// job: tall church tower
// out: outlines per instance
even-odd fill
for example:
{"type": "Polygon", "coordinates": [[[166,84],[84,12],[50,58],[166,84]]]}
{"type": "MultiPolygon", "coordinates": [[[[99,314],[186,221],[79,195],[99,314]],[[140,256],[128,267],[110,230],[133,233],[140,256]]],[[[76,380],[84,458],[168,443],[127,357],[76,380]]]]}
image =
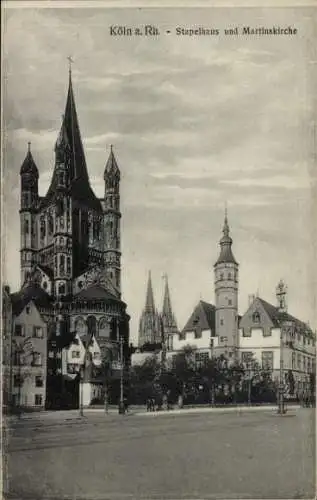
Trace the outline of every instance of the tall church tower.
{"type": "Polygon", "coordinates": [[[104,173],[105,189],[104,223],[105,241],[104,255],[105,257],[105,265],[108,270],[108,277],[121,294],[121,262],[120,239],[120,221],[121,217],[120,206],[120,171],[113,151],[113,147],[111,146],[110,154],[106,164],[104,173]]]}
{"type": "Polygon", "coordinates": [[[161,330],[158,312],[155,307],[151,276],[151,272],[149,272],[147,287],[145,306],[142,312],[139,324],[139,347],[141,347],[145,344],[153,344],[161,342],[161,330]]]}
{"type": "Polygon", "coordinates": [[[219,339],[219,346],[221,350],[228,351],[230,357],[237,355],[238,343],[238,264],[235,259],[232,252],[232,240],[229,234],[229,228],[227,216],[226,210],[223,229],[223,235],[220,241],[220,254],[214,266],[215,294],[216,318],[216,334],[219,339]]]}
{"type": "Polygon", "coordinates": [[[20,257],[21,285],[29,278],[32,268],[36,262],[37,242],[37,222],[36,217],[38,201],[38,185],[39,173],[31,152],[31,144],[29,141],[28,146],[28,151],[20,169],[21,187],[20,222],[20,257]]]}

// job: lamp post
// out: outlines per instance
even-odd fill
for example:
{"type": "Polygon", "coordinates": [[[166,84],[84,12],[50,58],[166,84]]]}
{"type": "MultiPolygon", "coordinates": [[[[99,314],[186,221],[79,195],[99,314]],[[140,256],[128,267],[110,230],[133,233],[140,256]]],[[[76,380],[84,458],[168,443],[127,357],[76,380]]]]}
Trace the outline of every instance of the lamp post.
{"type": "Polygon", "coordinates": [[[278,410],[278,414],[283,415],[286,413],[284,397],[285,384],[284,377],[284,334],[288,334],[292,331],[294,324],[293,322],[285,319],[286,320],[282,320],[280,328],[280,355],[279,378],[279,389],[278,410]]]}
{"type": "Polygon", "coordinates": [[[123,414],[125,413],[124,402],[123,380],[124,365],[123,352],[123,343],[124,339],[122,334],[120,337],[120,393],[119,410],[119,414],[123,414]]]}

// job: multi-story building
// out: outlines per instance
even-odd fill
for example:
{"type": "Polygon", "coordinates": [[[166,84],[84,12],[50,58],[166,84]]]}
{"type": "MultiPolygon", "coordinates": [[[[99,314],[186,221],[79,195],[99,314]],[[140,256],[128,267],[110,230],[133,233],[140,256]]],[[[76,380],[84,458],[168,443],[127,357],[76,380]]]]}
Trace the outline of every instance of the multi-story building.
{"type": "Polygon", "coordinates": [[[121,298],[120,172],[112,146],[104,170],[104,196],[98,199],[90,186],[88,172],[76,109],[70,68],[67,100],[60,131],[55,146],[55,164],[50,185],[45,196],[40,196],[38,188],[39,172],[29,143],[27,153],[20,170],[21,184],[21,203],[20,210],[21,232],[21,289],[15,296],[14,300],[23,302],[26,308],[33,298],[33,291],[46,302],[45,318],[48,332],[48,353],[46,406],[59,406],[64,398],[78,390],[78,376],[77,387],[68,384],[67,350],[77,333],[87,349],[93,339],[98,342],[102,355],[110,349],[112,360],[118,359],[119,343],[123,338],[125,361],[128,353],[129,337],[129,317],[126,311],[126,305],[121,298]]]}
{"type": "Polygon", "coordinates": [[[315,373],[316,339],[315,335],[308,325],[287,313],[286,300],[286,287],[281,280],[276,289],[277,307],[258,297],[253,297],[246,312],[242,317],[238,315],[238,265],[232,253],[232,240],[229,234],[229,227],[226,213],[223,231],[223,236],[220,241],[220,254],[214,267],[215,271],[215,305],[200,300],[180,333],[175,333],[171,338],[168,344],[167,358],[174,358],[179,351],[190,345],[195,348],[196,363],[201,363],[211,357],[223,354],[231,361],[240,361],[250,370],[250,360],[257,361],[259,366],[271,372],[273,378],[279,378],[281,365],[285,384],[289,386],[289,375],[291,370],[294,378],[296,392],[301,391],[305,384],[309,383],[309,378],[315,373]]]}
{"type": "Polygon", "coordinates": [[[50,307],[45,295],[39,288],[33,285],[32,298],[30,301],[19,293],[10,295],[11,309],[11,327],[6,336],[5,341],[7,353],[5,364],[5,383],[4,392],[6,395],[6,404],[21,407],[36,407],[42,410],[45,406],[46,394],[47,366],[47,331],[48,323],[46,314],[50,307]]]}
{"type": "Polygon", "coordinates": [[[309,382],[311,375],[315,373],[316,344],[315,335],[309,326],[288,313],[286,305],[286,287],[281,280],[276,288],[277,307],[258,297],[253,297],[247,310],[239,322],[240,352],[241,361],[247,365],[250,359],[254,359],[265,369],[271,371],[274,378],[279,379],[281,367],[283,371],[284,384],[289,385],[289,375],[291,371],[294,378],[296,392],[300,392],[309,382]]]}

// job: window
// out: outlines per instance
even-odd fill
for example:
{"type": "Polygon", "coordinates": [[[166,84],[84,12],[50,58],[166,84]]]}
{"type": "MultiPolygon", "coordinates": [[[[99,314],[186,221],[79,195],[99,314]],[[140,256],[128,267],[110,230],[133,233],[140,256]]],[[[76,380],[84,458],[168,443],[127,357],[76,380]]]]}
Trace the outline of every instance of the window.
{"type": "Polygon", "coordinates": [[[31,310],[30,306],[27,306],[26,308],[26,312],[29,316],[31,310]]]}
{"type": "Polygon", "coordinates": [[[301,372],[302,364],[302,359],[301,354],[298,354],[297,357],[297,362],[298,370],[300,370],[301,372]]]}
{"type": "Polygon", "coordinates": [[[88,334],[91,335],[96,335],[97,326],[97,322],[95,317],[93,316],[89,316],[87,319],[87,324],[88,334]]]}
{"type": "Polygon", "coordinates": [[[48,357],[50,358],[54,358],[54,351],[50,350],[48,353],[48,357]]]}
{"type": "Polygon", "coordinates": [[[23,326],[21,325],[17,324],[15,325],[14,334],[16,336],[24,336],[23,326]]]}
{"type": "Polygon", "coordinates": [[[29,221],[27,220],[25,220],[24,226],[24,230],[25,234],[29,234],[29,221]]]}
{"type": "Polygon", "coordinates": [[[251,330],[250,328],[248,329],[243,329],[243,337],[251,337],[251,330]]]}
{"type": "Polygon", "coordinates": [[[292,368],[293,370],[296,369],[296,356],[294,352],[292,354],[292,368]]]}
{"type": "Polygon", "coordinates": [[[241,359],[242,363],[246,364],[249,363],[253,355],[252,351],[246,351],[241,353],[241,359]]]}
{"type": "Polygon", "coordinates": [[[258,324],[261,322],[261,318],[259,312],[257,312],[257,311],[253,313],[252,318],[252,322],[258,324]]]}
{"type": "Polygon", "coordinates": [[[33,329],[33,337],[38,338],[43,338],[43,328],[41,327],[35,326],[33,329]]]}
{"type": "Polygon", "coordinates": [[[195,339],[199,339],[202,338],[202,333],[201,329],[195,329],[194,331],[194,335],[195,339]]]}
{"type": "Polygon", "coordinates": [[[303,356],[303,371],[306,372],[306,358],[307,357],[303,356]]]}
{"type": "Polygon", "coordinates": [[[35,379],[35,386],[38,387],[43,387],[43,377],[41,376],[36,376],[35,379]]]}
{"type": "Polygon", "coordinates": [[[44,290],[47,290],[48,285],[46,281],[44,281],[43,286],[44,290]]]}
{"type": "Polygon", "coordinates": [[[232,303],[232,299],[228,299],[228,305],[230,305],[231,307],[232,303]]]}
{"type": "Polygon", "coordinates": [[[297,339],[300,344],[301,341],[301,335],[299,332],[297,335],[297,339]]]}
{"type": "Polygon", "coordinates": [[[310,373],[311,373],[311,362],[310,358],[307,358],[307,372],[310,373]]]}
{"type": "Polygon", "coordinates": [[[72,351],[72,358],[79,358],[80,356],[80,351],[72,351]]]}
{"type": "Polygon", "coordinates": [[[208,361],[209,357],[209,353],[207,352],[196,352],[195,355],[195,361],[196,367],[200,367],[206,365],[206,364],[208,361]]]}
{"type": "Polygon", "coordinates": [[[99,323],[99,337],[109,338],[110,334],[110,326],[106,319],[107,318],[101,318],[100,322],[99,323]]]}
{"type": "Polygon", "coordinates": [[[231,280],[231,274],[229,271],[228,276],[228,280],[231,280]]]}
{"type": "Polygon", "coordinates": [[[224,274],[222,273],[220,273],[220,280],[223,280],[224,276],[224,274]]]}
{"type": "Polygon", "coordinates": [[[23,381],[20,375],[15,374],[14,377],[14,387],[21,387],[23,385],[23,381]]]}
{"type": "Polygon", "coordinates": [[[36,366],[41,366],[42,364],[42,357],[41,353],[33,353],[33,365],[36,366]]]}
{"type": "Polygon", "coordinates": [[[262,351],[262,368],[268,370],[273,370],[273,351],[262,351]]]}
{"type": "Polygon", "coordinates": [[[272,336],[272,332],[271,328],[267,327],[268,328],[264,328],[263,327],[262,332],[263,337],[267,337],[272,336]]]}
{"type": "Polygon", "coordinates": [[[226,336],[221,336],[220,338],[220,342],[227,342],[228,340],[226,336]]]}
{"type": "Polygon", "coordinates": [[[64,293],[65,295],[65,284],[63,283],[59,285],[58,290],[59,294],[63,295],[64,293]]]}
{"type": "Polygon", "coordinates": [[[224,325],[224,321],[221,317],[220,321],[220,325],[223,326],[224,325]]]}
{"type": "Polygon", "coordinates": [[[35,405],[38,406],[42,405],[43,397],[42,395],[36,394],[35,397],[35,405]]]}

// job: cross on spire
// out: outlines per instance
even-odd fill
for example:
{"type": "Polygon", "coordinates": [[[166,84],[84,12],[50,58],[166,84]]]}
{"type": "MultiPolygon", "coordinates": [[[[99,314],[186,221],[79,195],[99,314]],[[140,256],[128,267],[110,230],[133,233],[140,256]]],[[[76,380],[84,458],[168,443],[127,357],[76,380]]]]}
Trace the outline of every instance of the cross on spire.
{"type": "Polygon", "coordinates": [[[28,152],[32,151],[31,150],[31,143],[29,140],[28,145],[28,152]]]}
{"type": "Polygon", "coordinates": [[[69,72],[71,75],[72,66],[73,62],[74,62],[71,56],[69,56],[67,57],[69,64],[69,72]]]}

